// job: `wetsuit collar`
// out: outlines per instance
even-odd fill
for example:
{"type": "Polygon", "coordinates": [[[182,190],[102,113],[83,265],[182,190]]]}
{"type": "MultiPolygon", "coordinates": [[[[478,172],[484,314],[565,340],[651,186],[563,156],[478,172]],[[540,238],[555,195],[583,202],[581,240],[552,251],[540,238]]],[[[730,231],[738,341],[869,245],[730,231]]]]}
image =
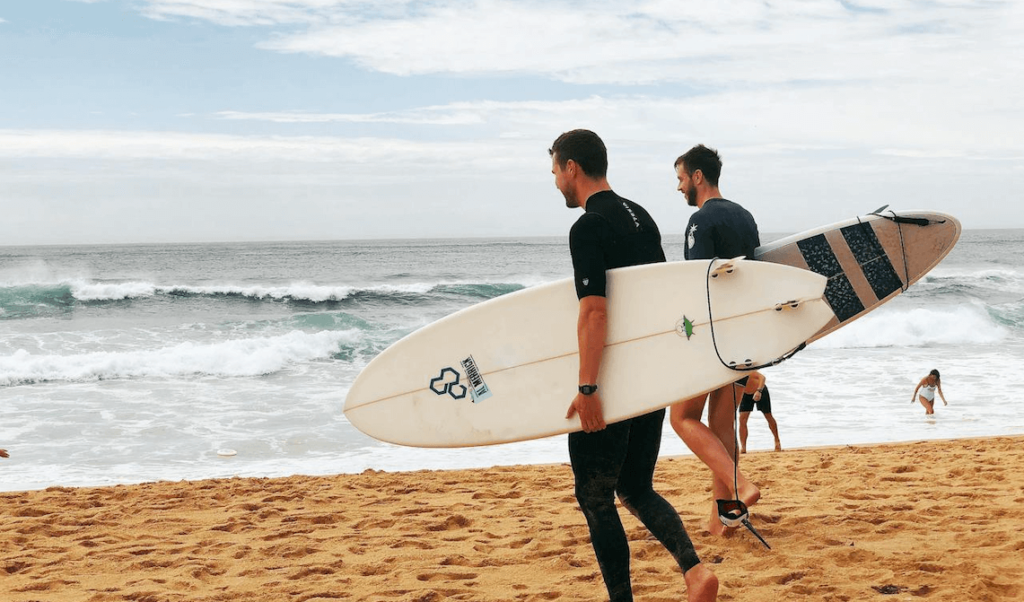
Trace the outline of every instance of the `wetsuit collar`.
{"type": "Polygon", "coordinates": [[[599,203],[607,201],[613,201],[617,196],[612,190],[608,189],[594,193],[587,200],[585,208],[587,212],[591,211],[592,203],[596,201],[599,203]]]}
{"type": "Polygon", "coordinates": [[[711,202],[718,201],[725,201],[727,200],[721,197],[712,197],[705,200],[701,203],[699,204],[698,209],[701,209],[709,203],[711,202]]]}

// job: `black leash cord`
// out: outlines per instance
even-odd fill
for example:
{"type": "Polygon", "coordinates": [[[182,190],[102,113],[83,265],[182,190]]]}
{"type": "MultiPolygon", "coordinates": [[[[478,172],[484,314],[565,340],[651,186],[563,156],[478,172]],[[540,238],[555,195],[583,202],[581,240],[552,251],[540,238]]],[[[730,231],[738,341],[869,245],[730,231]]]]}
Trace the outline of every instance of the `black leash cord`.
{"type": "MultiPolygon", "coordinates": [[[[736,395],[736,386],[734,382],[731,386],[734,406],[734,447],[733,451],[734,461],[734,481],[735,501],[739,504],[744,504],[740,499],[738,487],[738,476],[739,442],[738,423],[739,419],[738,415],[739,405],[736,395]]],[[[748,515],[742,520],[742,524],[764,545],[766,549],[771,550],[771,546],[768,543],[753,526],[749,518],[749,509],[747,509],[748,515]]],[[[745,503],[741,508],[746,508],[745,503]]]]}
{"type": "Polygon", "coordinates": [[[712,306],[710,294],[710,274],[717,258],[710,259],[705,283],[708,309],[709,324],[712,342],[717,357],[722,365],[732,370],[741,372],[756,370],[777,365],[790,358],[806,347],[806,342],[802,343],[795,349],[787,354],[760,365],[749,365],[742,367],[728,363],[721,356],[718,348],[714,330],[714,321],[712,313],[712,306]]]}
{"type": "MultiPolygon", "coordinates": [[[[921,218],[909,218],[896,215],[894,211],[890,210],[891,216],[884,216],[878,213],[871,214],[894,222],[897,226],[900,242],[900,248],[905,276],[901,284],[901,292],[906,292],[909,287],[909,270],[902,225],[906,223],[921,226],[927,226],[934,222],[921,218]]],[[[869,224],[865,222],[858,216],[858,224],[862,230],[870,228],[869,224]]],[[[884,255],[885,252],[879,244],[879,248],[884,255]]]]}

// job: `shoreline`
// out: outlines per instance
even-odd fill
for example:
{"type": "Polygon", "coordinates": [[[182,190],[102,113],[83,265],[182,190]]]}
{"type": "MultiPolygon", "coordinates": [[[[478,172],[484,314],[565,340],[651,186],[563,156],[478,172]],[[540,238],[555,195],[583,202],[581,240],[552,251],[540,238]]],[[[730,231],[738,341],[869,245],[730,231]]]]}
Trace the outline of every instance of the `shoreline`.
{"type": "MultiPolygon", "coordinates": [[[[421,602],[448,600],[598,600],[607,599],[584,520],[573,498],[571,471],[566,463],[467,469],[365,472],[327,476],[245,477],[90,487],[60,487],[0,494],[0,598],[11,602],[50,601],[179,600],[183,601],[378,600],[421,602]]],[[[762,501],[752,508],[752,521],[773,548],[767,551],[745,530],[714,539],[705,529],[710,501],[710,472],[693,456],[662,457],[655,478],[655,487],[678,509],[703,561],[721,578],[720,600],[861,600],[892,592],[901,600],[1014,600],[1024,596],[1024,532],[1024,473],[1024,435],[870,444],[851,444],[747,453],[740,463],[762,490],[762,501]]],[[[639,600],[683,600],[685,590],[679,568],[639,522],[620,509],[631,547],[634,591],[639,600]]]]}
{"type": "MultiPolygon", "coordinates": [[[[143,480],[119,483],[91,484],[58,484],[39,486],[27,489],[4,489],[0,482],[0,495],[43,491],[53,488],[87,489],[164,483],[197,482],[213,480],[227,480],[240,478],[263,479],[275,479],[297,477],[309,478],[354,476],[371,472],[382,474],[400,474],[420,472],[477,471],[499,468],[522,467],[543,467],[560,465],[564,462],[539,462],[522,464],[496,464],[488,466],[445,468],[378,469],[374,468],[366,468],[361,471],[346,472],[296,473],[288,475],[229,475],[202,477],[189,477],[143,480]]],[[[933,442],[995,439],[1019,436],[1015,434],[1000,434],[998,435],[975,435],[963,437],[939,437],[927,439],[912,439],[904,441],[871,442],[861,443],[844,443],[783,447],[783,453],[790,452],[827,450],[851,447],[879,447],[927,442],[933,442]]],[[[695,458],[694,454],[688,453],[672,453],[661,455],[658,462],[677,459],[695,458]]],[[[767,447],[753,448],[740,459],[763,453],[778,453],[767,447]]],[[[665,438],[676,435],[665,432],[665,438]]],[[[0,460],[0,469],[5,467],[0,460]]]]}

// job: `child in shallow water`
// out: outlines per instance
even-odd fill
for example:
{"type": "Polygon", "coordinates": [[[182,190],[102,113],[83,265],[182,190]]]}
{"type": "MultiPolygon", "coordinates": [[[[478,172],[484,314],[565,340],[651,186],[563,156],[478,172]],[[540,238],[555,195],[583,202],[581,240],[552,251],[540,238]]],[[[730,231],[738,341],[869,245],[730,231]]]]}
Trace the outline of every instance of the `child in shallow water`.
{"type": "Polygon", "coordinates": [[[936,390],[945,405],[948,405],[941,388],[941,379],[939,371],[933,368],[928,375],[921,379],[916,388],[912,397],[912,404],[915,400],[919,400],[922,405],[926,410],[927,415],[934,414],[934,403],[936,390]]]}

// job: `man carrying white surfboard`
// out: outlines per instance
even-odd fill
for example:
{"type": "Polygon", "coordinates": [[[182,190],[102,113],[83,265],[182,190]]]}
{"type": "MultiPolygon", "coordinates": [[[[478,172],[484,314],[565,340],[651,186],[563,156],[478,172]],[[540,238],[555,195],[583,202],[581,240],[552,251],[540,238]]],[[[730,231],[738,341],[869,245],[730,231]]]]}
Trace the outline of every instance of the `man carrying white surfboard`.
{"type": "MultiPolygon", "coordinates": [[[[671,406],[670,423],[682,440],[712,471],[714,500],[708,528],[712,534],[723,534],[728,526],[739,526],[746,515],[746,508],[759,500],[760,490],[739,472],[735,441],[735,397],[743,394],[732,384],[713,391],[708,395],[682,401],[671,406]],[[701,421],[705,400],[710,397],[707,427],[701,421]],[[729,500],[740,500],[742,504],[730,505],[729,500]]],[[[741,206],[722,197],[718,186],[722,163],[717,151],[701,144],[692,148],[676,160],[675,167],[679,183],[677,188],[685,197],[689,205],[699,208],[689,219],[686,233],[685,260],[721,258],[729,259],[741,256],[754,257],[754,251],[760,244],[757,226],[751,214],[741,206]]]]}
{"type": "Polygon", "coordinates": [[[577,328],[580,362],[578,395],[574,398],[565,417],[579,416],[583,431],[570,433],[568,443],[577,499],[588,523],[593,547],[612,602],[632,601],[627,538],[615,505],[615,494],[670,552],[683,571],[689,602],[711,601],[717,599],[718,579],[700,561],[675,508],[653,490],[652,479],[658,456],[665,409],[609,425],[605,423],[601,404],[599,371],[607,333],[606,270],[665,261],[660,232],[650,215],[640,206],[613,193],[607,179],[607,148],[598,136],[587,130],[574,130],[557,137],[550,150],[555,183],[570,208],[582,208],[585,212],[570,230],[570,244],[577,295],[580,301],[577,328]]]}

